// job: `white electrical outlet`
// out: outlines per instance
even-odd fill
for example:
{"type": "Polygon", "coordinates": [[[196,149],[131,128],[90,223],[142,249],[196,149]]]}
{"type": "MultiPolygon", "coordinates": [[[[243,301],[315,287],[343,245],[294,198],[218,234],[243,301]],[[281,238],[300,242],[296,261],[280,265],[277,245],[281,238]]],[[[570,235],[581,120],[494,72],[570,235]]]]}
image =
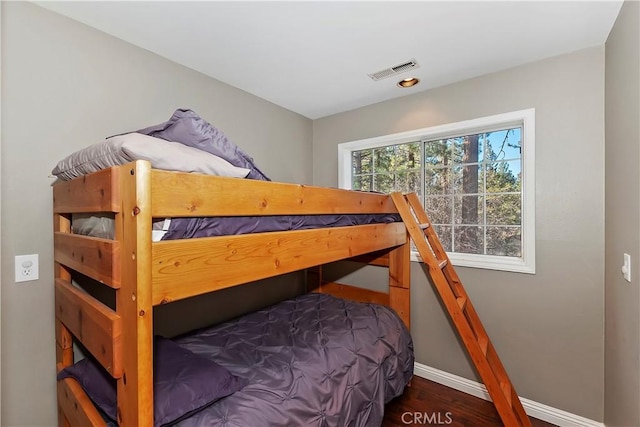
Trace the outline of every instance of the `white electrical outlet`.
{"type": "Polygon", "coordinates": [[[20,255],[15,257],[15,282],[21,282],[37,280],[39,279],[39,273],[38,254],[31,254],[29,255],[20,255]]]}

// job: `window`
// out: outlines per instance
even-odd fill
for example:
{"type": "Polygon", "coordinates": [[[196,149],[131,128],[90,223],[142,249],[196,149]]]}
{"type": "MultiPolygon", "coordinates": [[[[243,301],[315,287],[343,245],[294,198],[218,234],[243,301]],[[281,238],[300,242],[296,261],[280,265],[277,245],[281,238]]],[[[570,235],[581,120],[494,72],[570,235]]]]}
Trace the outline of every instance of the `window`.
{"type": "Polygon", "coordinates": [[[444,248],[455,265],[530,273],[535,273],[534,109],[532,109],[370,139],[339,144],[339,180],[342,188],[388,193],[392,191],[415,192],[419,195],[444,248]]]}

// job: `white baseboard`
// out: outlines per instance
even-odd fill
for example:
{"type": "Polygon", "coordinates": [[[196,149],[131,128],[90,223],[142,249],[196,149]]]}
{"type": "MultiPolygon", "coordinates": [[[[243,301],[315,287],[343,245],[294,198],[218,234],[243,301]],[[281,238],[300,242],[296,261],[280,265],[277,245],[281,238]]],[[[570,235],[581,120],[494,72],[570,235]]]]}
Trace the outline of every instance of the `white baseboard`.
{"type": "MultiPolygon", "coordinates": [[[[527,414],[532,417],[563,427],[606,427],[603,423],[589,419],[555,408],[524,398],[520,398],[523,406],[527,414]]],[[[427,379],[465,393],[490,401],[491,399],[484,385],[480,383],[418,363],[414,363],[414,375],[427,379]]]]}

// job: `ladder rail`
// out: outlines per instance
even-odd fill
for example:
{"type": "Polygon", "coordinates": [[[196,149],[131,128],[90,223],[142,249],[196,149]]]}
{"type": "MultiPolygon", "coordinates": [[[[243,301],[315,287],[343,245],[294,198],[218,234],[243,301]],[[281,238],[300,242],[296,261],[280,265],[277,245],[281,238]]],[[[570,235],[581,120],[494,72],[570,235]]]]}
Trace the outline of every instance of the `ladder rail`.
{"type": "Polygon", "coordinates": [[[486,331],[483,326],[459,278],[438,238],[416,193],[404,195],[392,192],[391,196],[423,261],[427,266],[432,283],[436,289],[478,373],[482,379],[505,426],[531,426],[530,421],[486,331]]]}

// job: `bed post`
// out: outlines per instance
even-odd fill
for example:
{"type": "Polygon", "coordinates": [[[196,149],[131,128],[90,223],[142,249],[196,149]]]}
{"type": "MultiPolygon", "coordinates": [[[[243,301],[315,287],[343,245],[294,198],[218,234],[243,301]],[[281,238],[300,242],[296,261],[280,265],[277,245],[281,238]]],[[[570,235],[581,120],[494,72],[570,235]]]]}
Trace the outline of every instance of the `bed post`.
{"type": "Polygon", "coordinates": [[[122,319],[122,340],[123,374],[117,381],[117,415],[119,425],[130,427],[153,425],[153,314],[151,284],[151,170],[149,162],[139,161],[122,166],[120,171],[121,183],[120,188],[122,204],[122,210],[116,217],[116,240],[121,241],[121,286],[116,295],[116,310],[122,319]]]}
{"type": "MultiPolygon", "coordinates": [[[[55,321],[56,357],[56,366],[58,371],[73,364],[74,363],[73,338],[71,333],[60,320],[56,316],[55,321]]],[[[69,216],[55,213],[54,216],[54,232],[60,232],[71,233],[71,222],[69,216]]],[[[71,273],[61,264],[56,262],[54,268],[54,275],[55,279],[61,279],[68,282],[71,282],[71,273]]],[[[67,427],[71,425],[66,417],[62,409],[59,404],[58,409],[58,426],[63,427],[67,427]]]]}
{"type": "Polygon", "coordinates": [[[410,331],[410,309],[411,305],[410,284],[410,258],[411,250],[409,237],[407,233],[407,240],[405,244],[397,247],[389,252],[389,306],[395,310],[410,331]]]}

